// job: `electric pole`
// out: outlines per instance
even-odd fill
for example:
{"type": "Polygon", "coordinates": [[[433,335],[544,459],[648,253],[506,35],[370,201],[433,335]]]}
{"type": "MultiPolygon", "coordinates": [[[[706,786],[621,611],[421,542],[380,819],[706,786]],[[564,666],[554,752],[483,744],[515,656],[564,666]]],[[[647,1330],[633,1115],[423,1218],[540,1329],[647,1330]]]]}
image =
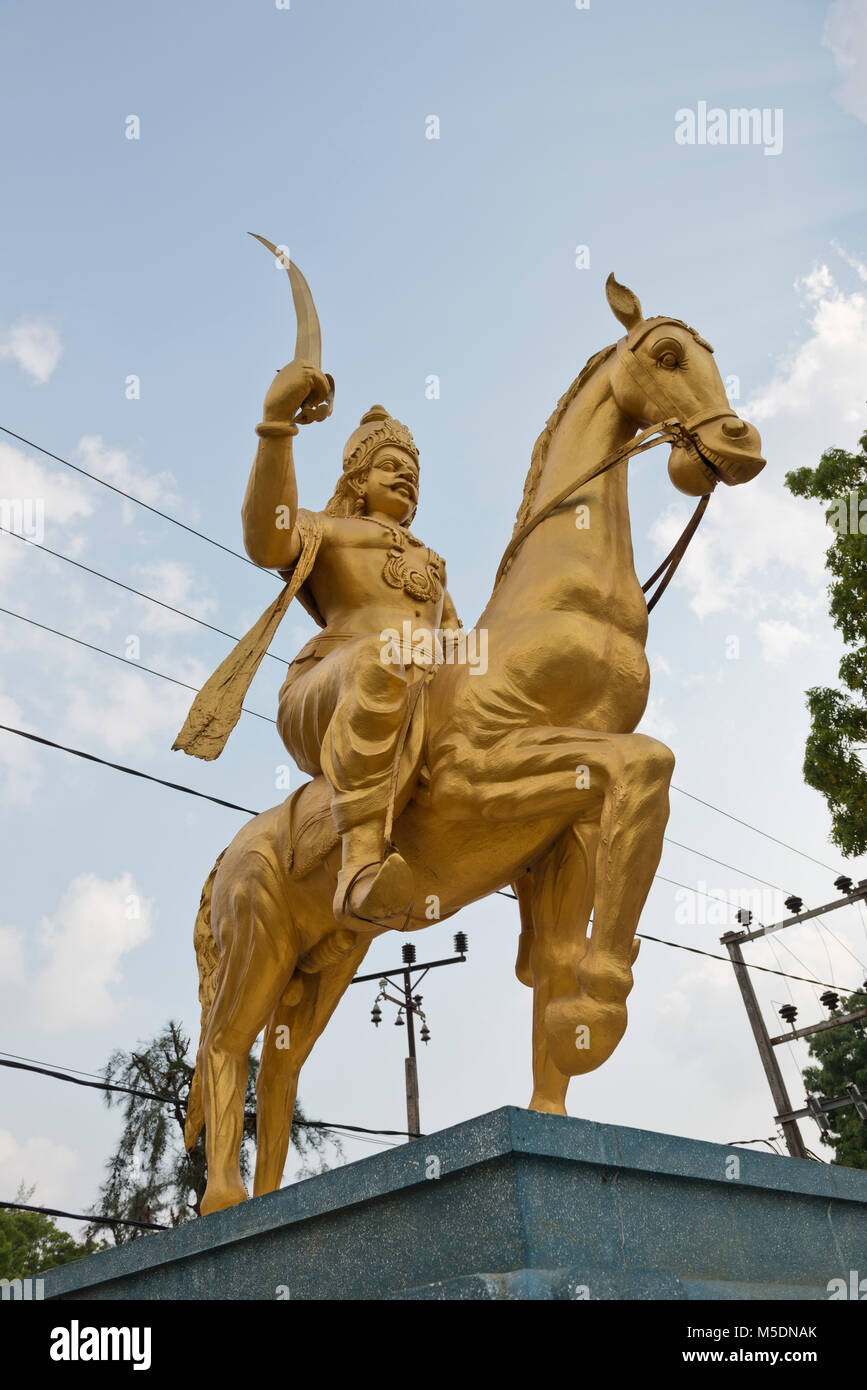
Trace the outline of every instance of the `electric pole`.
{"type": "Polygon", "coordinates": [[[407,1055],[405,1059],[405,1084],[408,1133],[412,1139],[421,1137],[415,1025],[416,1017],[421,1021],[420,1039],[426,1046],[431,1036],[422,1006],[422,997],[416,989],[430,969],[466,962],[468,940],[465,933],[459,932],[453,937],[456,956],[416,965],[416,948],[413,942],[404,943],[402,950],[403,964],[401,968],[353,977],[352,985],[377,979],[380,987],[371,1012],[371,1020],[377,1028],[382,1020],[381,1000],[397,1005],[398,1009],[395,1026],[407,1028],[407,1055]],[[399,992],[398,996],[388,993],[390,987],[399,992]],[[413,980],[413,972],[422,972],[418,979],[413,980]]]}
{"type": "MultiPolygon", "coordinates": [[[[750,930],[726,933],[721,939],[729,954],[776,1109],[775,1119],[782,1127],[789,1154],[794,1157],[809,1158],[797,1122],[799,1118],[813,1117],[825,1134],[829,1130],[824,1112],[852,1103],[862,1118],[867,1118],[867,1099],[852,1083],[847,1087],[845,1096],[821,1103],[816,1097],[809,1097],[805,1108],[794,1111],[774,1050],[776,1046],[848,1023],[867,1015],[867,1007],[796,1030],[793,1024],[798,1011],[794,1005],[784,1005],[780,1011],[782,1018],[792,1026],[789,1033],[771,1038],[765,1025],[741,949],[743,944],[867,898],[867,879],[853,887],[851,879],[841,876],[835,882],[835,887],[846,895],[821,907],[804,911],[802,900],[794,895],[786,899],[785,905],[793,915],[777,923],[750,930]]],[[[836,994],[829,990],[820,999],[833,1013],[839,1000],[836,994]]],[[[742,908],[737,911],[738,923],[749,929],[753,913],[742,908]]]]}

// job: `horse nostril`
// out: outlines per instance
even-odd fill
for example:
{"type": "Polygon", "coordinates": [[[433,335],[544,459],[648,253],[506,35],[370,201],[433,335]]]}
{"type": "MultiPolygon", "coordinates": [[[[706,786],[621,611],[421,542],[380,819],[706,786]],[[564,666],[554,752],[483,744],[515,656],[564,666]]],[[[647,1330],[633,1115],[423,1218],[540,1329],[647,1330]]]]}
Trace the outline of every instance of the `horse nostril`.
{"type": "Polygon", "coordinates": [[[722,430],[725,435],[730,438],[741,438],[747,433],[748,429],[747,423],[741,420],[725,421],[722,426],[722,430]]]}

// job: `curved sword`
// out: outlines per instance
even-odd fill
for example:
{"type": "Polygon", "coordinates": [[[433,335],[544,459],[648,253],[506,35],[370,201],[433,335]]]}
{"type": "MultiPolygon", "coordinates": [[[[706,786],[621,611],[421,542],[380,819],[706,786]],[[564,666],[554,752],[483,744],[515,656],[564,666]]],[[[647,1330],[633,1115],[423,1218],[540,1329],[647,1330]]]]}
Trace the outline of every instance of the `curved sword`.
{"type": "Polygon", "coordinates": [[[287,271],[290,280],[297,321],[295,358],[308,362],[321,369],[321,332],[319,319],[308,283],[298,267],[267,239],[254,233],[248,233],[263,245],[287,271]]]}

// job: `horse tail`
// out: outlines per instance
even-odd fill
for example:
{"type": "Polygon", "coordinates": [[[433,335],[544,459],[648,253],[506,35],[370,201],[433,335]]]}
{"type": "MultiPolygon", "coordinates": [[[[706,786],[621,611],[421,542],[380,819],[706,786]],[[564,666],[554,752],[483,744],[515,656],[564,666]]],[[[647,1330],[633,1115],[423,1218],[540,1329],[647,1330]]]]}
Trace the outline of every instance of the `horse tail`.
{"type": "MultiPolygon", "coordinates": [[[[225,851],[217,859],[203,887],[194,929],[193,938],[199,977],[199,999],[201,1006],[200,1049],[215,992],[220,953],[211,931],[211,900],[214,881],[225,851]]],[[[204,1114],[199,1054],[189,1090],[184,1136],[186,1150],[191,1150],[195,1145],[204,1123],[204,1114]]]]}

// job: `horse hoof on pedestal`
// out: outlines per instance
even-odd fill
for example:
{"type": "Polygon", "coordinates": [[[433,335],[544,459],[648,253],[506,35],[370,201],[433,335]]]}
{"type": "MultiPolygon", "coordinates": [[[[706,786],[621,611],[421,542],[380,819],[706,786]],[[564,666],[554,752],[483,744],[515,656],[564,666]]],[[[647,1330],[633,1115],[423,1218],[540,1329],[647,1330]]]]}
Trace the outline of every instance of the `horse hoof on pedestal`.
{"type": "Polygon", "coordinates": [[[209,1182],[199,1210],[203,1216],[241,1203],[249,1199],[244,1184],[219,1186],[209,1182]]]}
{"type": "Polygon", "coordinates": [[[597,1068],[609,1058],[623,1037],[627,1024],[626,1004],[595,999],[586,993],[553,1000],[544,1012],[544,1030],[550,1056],[557,1069],[565,1075],[572,1076],[587,1073],[597,1068]]]}

